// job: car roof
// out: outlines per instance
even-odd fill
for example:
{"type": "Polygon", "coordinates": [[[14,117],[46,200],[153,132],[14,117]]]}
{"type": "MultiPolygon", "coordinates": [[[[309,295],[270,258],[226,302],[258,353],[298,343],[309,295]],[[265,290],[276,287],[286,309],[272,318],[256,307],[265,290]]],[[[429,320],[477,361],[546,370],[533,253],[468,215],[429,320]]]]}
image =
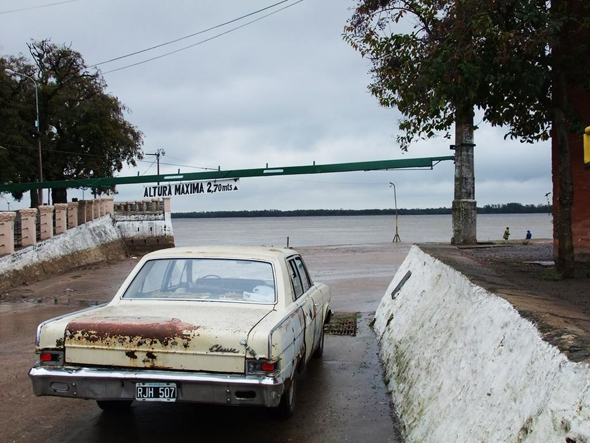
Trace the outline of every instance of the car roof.
{"type": "Polygon", "coordinates": [[[177,258],[227,258],[250,259],[272,260],[277,259],[285,259],[290,256],[298,254],[295,250],[269,247],[241,246],[225,246],[217,245],[215,246],[197,246],[179,247],[163,249],[150,253],[145,256],[146,259],[177,258]]]}

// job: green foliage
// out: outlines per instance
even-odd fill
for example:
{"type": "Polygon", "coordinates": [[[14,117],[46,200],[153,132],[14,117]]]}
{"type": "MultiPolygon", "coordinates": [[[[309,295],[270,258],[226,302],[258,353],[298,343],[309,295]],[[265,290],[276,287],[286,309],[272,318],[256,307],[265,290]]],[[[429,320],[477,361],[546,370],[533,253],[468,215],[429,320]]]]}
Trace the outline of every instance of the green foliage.
{"type": "MultiPolygon", "coordinates": [[[[459,106],[476,106],[484,111],[484,121],[509,128],[508,136],[526,142],[549,139],[554,115],[552,99],[555,65],[569,71],[568,84],[590,88],[590,63],[587,63],[590,25],[590,2],[575,0],[472,0],[359,0],[355,9],[344,30],[344,40],[370,60],[372,81],[368,88],[382,106],[398,108],[403,117],[398,127],[404,132],[397,138],[404,150],[416,139],[432,137],[441,132],[448,138],[455,111],[459,106]]],[[[569,132],[580,131],[581,123],[575,111],[568,107],[562,111],[568,114],[569,132]]]]}
{"type": "MultiPolygon", "coordinates": [[[[27,75],[37,81],[39,96],[40,130],[43,160],[43,181],[80,179],[112,176],[114,172],[120,171],[125,163],[135,166],[135,159],[141,159],[142,133],[124,119],[125,108],[117,98],[105,92],[107,85],[99,72],[89,72],[81,54],[65,46],[58,46],[46,40],[28,44],[33,63],[23,57],[0,58],[0,144],[7,149],[0,150],[0,161],[5,159],[8,166],[0,171],[0,179],[3,183],[36,181],[38,177],[36,116],[34,83],[23,76],[6,74],[5,68],[27,75]]],[[[17,199],[23,195],[14,195],[17,199]]]]}
{"type": "Polygon", "coordinates": [[[580,134],[584,125],[572,101],[580,92],[587,100],[590,80],[590,4],[587,0],[358,0],[357,6],[345,29],[344,39],[372,62],[370,91],[383,106],[397,107],[403,115],[399,128],[404,131],[398,140],[405,151],[415,138],[429,138],[442,130],[447,138],[454,114],[458,128],[466,127],[469,121],[462,118],[463,111],[475,106],[483,110],[485,122],[509,128],[507,136],[529,143],[554,137],[553,147],[557,150],[559,205],[556,221],[556,238],[558,245],[558,268],[564,277],[573,277],[574,250],[571,226],[571,212],[573,201],[573,182],[568,134],[580,134]],[[410,23],[414,26],[409,32],[403,28],[410,23]]]}
{"type": "Polygon", "coordinates": [[[454,122],[457,110],[470,109],[474,106],[485,106],[488,96],[486,92],[486,74],[491,68],[492,60],[478,47],[481,36],[479,28],[481,19],[475,12],[472,4],[447,0],[361,0],[345,28],[344,39],[372,62],[371,74],[373,79],[368,88],[382,106],[398,108],[403,117],[398,124],[403,134],[397,137],[401,147],[405,151],[413,140],[433,137],[442,132],[446,138],[450,138],[449,130],[454,122]],[[409,23],[413,23],[412,29],[404,32],[409,23]]]}

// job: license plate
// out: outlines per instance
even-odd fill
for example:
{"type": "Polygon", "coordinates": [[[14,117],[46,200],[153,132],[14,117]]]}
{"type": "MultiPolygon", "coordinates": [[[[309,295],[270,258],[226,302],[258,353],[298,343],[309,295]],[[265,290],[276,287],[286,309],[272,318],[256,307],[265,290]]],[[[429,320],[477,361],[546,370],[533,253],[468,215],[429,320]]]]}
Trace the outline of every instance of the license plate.
{"type": "Polygon", "coordinates": [[[172,402],[176,402],[177,392],[177,388],[175,383],[136,383],[135,399],[139,401],[151,401],[172,402]]]}

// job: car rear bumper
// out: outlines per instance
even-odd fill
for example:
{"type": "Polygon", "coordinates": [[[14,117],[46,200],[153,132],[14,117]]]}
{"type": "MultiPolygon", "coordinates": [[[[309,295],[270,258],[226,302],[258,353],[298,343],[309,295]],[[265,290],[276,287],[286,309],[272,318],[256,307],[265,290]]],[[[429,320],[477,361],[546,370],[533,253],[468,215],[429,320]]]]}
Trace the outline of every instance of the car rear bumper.
{"type": "Polygon", "coordinates": [[[283,382],[271,377],[248,377],[239,375],[153,370],[138,370],[74,367],[45,367],[35,366],[28,373],[32,381],[34,394],[38,396],[53,396],[100,400],[135,400],[135,383],[158,382],[177,383],[177,401],[232,405],[257,405],[271,407],[278,406],[284,387],[283,382]]]}

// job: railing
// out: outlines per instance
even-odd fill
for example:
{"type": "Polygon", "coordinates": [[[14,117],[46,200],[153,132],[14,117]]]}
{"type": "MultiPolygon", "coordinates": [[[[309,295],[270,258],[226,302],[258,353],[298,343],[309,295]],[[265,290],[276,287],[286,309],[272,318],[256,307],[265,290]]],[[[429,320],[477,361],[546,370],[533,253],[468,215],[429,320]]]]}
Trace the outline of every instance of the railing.
{"type": "Polygon", "coordinates": [[[115,212],[124,215],[128,215],[164,213],[164,201],[162,200],[155,201],[151,200],[140,200],[138,201],[130,201],[117,203],[116,202],[114,206],[115,212]]]}
{"type": "MultiPolygon", "coordinates": [[[[50,218],[49,207],[36,212],[35,219],[33,219],[33,211],[17,210],[13,223],[14,241],[14,248],[8,243],[8,254],[17,249],[23,248],[23,245],[31,245],[35,243],[34,237],[38,243],[43,235],[43,240],[56,235],[56,222],[64,223],[64,220],[57,220],[57,214],[60,213],[59,217],[65,219],[65,229],[68,230],[72,228],[69,223],[72,216],[76,218],[78,208],[82,209],[91,208],[93,203],[89,201],[81,201],[79,206],[68,205],[68,208],[61,207],[57,213],[54,209],[50,218]],[[34,220],[35,232],[30,232],[34,229],[27,229],[34,220]],[[26,229],[24,230],[25,238],[23,242],[23,225],[26,229]],[[70,216],[70,209],[74,210],[70,216]],[[49,222],[54,226],[48,226],[49,222]],[[42,219],[44,224],[41,224],[42,219]]],[[[163,199],[148,200],[119,203],[114,204],[112,198],[107,198],[100,202],[106,209],[104,212],[126,216],[135,216],[145,214],[148,218],[152,218],[160,220],[164,218],[165,208],[169,208],[163,199]]],[[[9,234],[11,228],[10,224],[4,223],[0,230],[0,235],[11,235],[9,234]]],[[[74,221],[74,225],[79,224],[74,221]]]]}
{"type": "Polygon", "coordinates": [[[14,247],[15,249],[23,247],[22,246],[22,227],[21,216],[19,212],[17,212],[14,221],[14,247]]]}
{"type": "Polygon", "coordinates": [[[41,212],[37,211],[36,216],[36,239],[38,243],[41,239],[41,220],[40,213],[41,212]]]}

